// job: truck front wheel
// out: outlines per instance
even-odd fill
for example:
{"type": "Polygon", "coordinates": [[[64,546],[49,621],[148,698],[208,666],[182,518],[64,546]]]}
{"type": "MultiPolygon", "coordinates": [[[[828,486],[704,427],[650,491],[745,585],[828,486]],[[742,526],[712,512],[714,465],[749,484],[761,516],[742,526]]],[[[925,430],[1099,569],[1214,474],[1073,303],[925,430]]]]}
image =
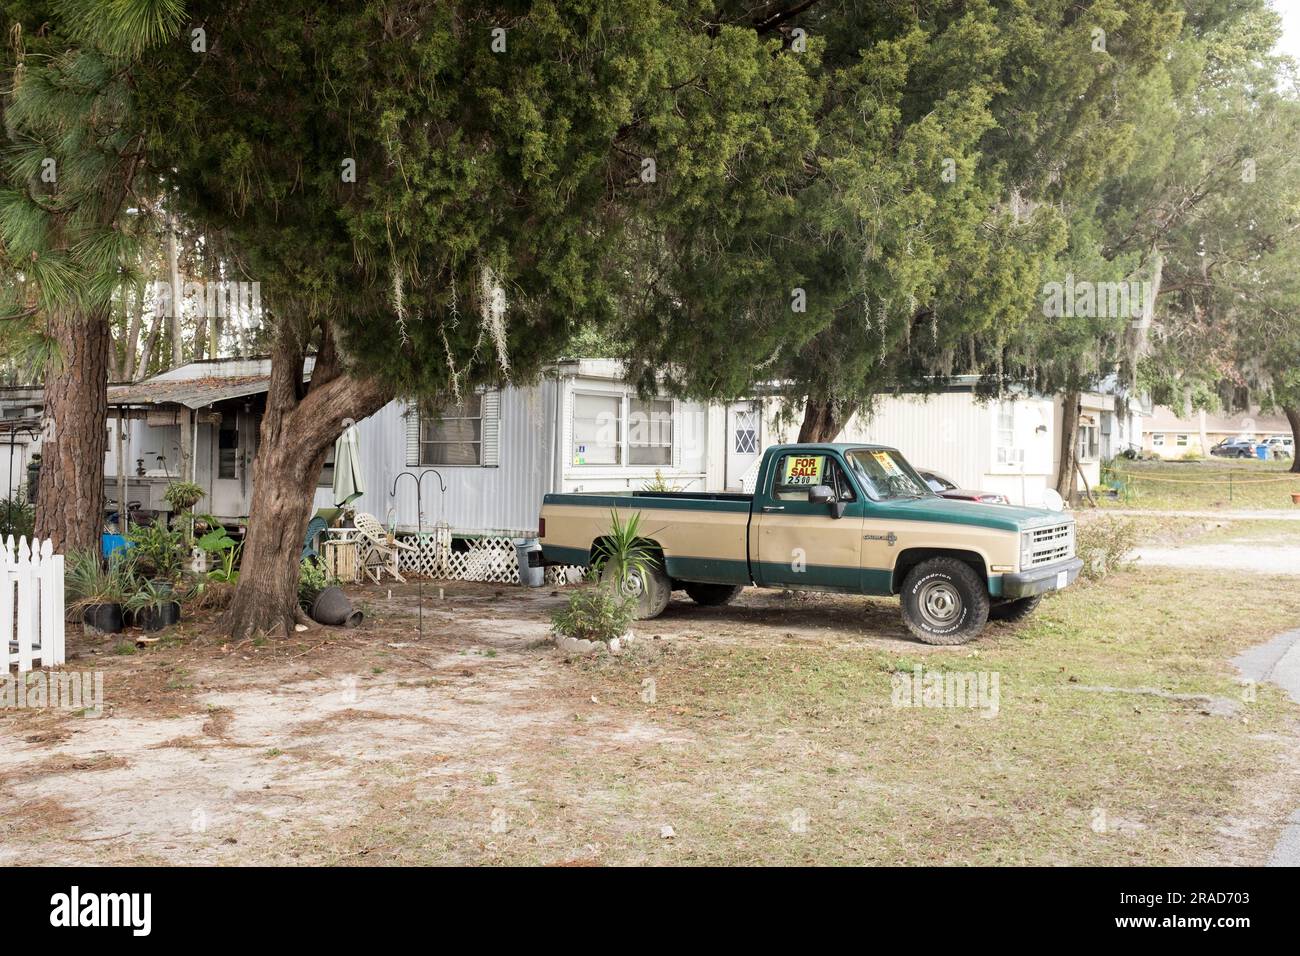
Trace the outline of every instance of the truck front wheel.
{"type": "Polygon", "coordinates": [[[672,589],[671,580],[656,560],[643,569],[630,570],[626,580],[621,586],[622,593],[636,600],[634,619],[641,620],[653,618],[661,614],[669,602],[672,589]]]}
{"type": "Polygon", "coordinates": [[[741,591],[743,587],[736,585],[732,585],[686,582],[683,587],[689,597],[697,604],[704,606],[722,606],[730,603],[741,591]]]}
{"type": "Polygon", "coordinates": [[[936,645],[957,645],[967,643],[981,633],[989,617],[990,605],[985,584],[970,566],[958,558],[938,557],[923,562],[912,569],[905,579],[900,596],[904,621],[911,632],[924,643],[936,645]]]}

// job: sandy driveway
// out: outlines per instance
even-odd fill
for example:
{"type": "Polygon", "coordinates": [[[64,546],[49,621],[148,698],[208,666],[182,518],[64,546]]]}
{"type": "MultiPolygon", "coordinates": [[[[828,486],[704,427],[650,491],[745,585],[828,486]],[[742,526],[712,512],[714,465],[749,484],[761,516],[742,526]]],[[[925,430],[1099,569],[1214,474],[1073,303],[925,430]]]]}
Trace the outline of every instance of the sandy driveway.
{"type": "MultiPolygon", "coordinates": [[[[103,672],[106,713],[97,719],[47,708],[0,712],[0,864],[634,863],[1209,863],[1266,861],[1281,814],[1294,810],[1300,736],[1279,698],[1263,689],[1248,724],[1208,712],[1197,695],[1236,695],[1226,659],[1246,646],[1242,627],[1169,618],[1158,629],[1147,625],[1191,586],[1209,590],[1214,574],[1150,568],[1093,591],[1079,586],[1044,606],[1028,626],[996,625],[970,647],[928,648],[909,637],[894,601],[747,590],[732,608],[700,608],[679,599],[658,620],[638,624],[633,653],[616,659],[568,659],[547,642],[549,612],[564,601],[557,593],[468,583],[426,587],[425,632],[415,630],[413,585],[365,589],[366,625],[355,631],[315,627],[286,641],[221,642],[205,620],[188,621],[162,644],[140,651],[70,633],[68,669],[103,672]],[[919,668],[1001,673],[998,719],[978,709],[897,708],[891,675],[919,668]],[[1083,692],[1108,686],[1160,688],[1168,697],[1083,692]],[[1115,825],[1097,830],[1098,811],[1115,825]]],[[[1287,582],[1265,577],[1249,593],[1263,595],[1262,640],[1297,612],[1287,582]]]]}

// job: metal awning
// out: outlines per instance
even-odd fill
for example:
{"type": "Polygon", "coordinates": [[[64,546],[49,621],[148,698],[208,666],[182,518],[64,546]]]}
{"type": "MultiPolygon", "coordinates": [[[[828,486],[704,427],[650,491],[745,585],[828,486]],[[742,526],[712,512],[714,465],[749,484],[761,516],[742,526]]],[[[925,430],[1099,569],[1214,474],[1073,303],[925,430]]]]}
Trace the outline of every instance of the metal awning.
{"type": "Polygon", "coordinates": [[[269,376],[247,376],[243,377],[219,377],[173,380],[150,380],[134,384],[110,386],[108,390],[108,406],[165,405],[181,405],[191,409],[199,409],[217,402],[235,399],[266,392],[269,387],[269,376]]]}

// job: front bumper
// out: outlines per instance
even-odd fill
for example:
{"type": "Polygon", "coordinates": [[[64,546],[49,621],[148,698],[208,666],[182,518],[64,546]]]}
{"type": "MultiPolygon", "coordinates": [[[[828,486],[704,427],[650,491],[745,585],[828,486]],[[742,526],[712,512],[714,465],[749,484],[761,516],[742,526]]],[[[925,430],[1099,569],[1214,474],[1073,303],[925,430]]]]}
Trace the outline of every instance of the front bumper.
{"type": "Polygon", "coordinates": [[[1039,595],[1066,587],[1076,580],[1083,566],[1083,560],[1077,557],[1019,573],[1007,573],[1002,576],[1001,598],[1016,599],[1039,595]]]}

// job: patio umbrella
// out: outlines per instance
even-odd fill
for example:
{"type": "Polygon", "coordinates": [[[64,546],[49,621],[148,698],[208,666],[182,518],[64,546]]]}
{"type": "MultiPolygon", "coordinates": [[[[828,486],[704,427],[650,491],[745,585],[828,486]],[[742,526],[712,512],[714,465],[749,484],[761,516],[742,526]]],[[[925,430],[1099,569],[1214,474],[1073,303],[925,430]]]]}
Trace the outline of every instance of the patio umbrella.
{"type": "Polygon", "coordinates": [[[337,506],[343,507],[365,493],[364,480],[362,475],[357,427],[353,425],[348,427],[336,441],[334,461],[333,486],[333,497],[337,506]]]}

